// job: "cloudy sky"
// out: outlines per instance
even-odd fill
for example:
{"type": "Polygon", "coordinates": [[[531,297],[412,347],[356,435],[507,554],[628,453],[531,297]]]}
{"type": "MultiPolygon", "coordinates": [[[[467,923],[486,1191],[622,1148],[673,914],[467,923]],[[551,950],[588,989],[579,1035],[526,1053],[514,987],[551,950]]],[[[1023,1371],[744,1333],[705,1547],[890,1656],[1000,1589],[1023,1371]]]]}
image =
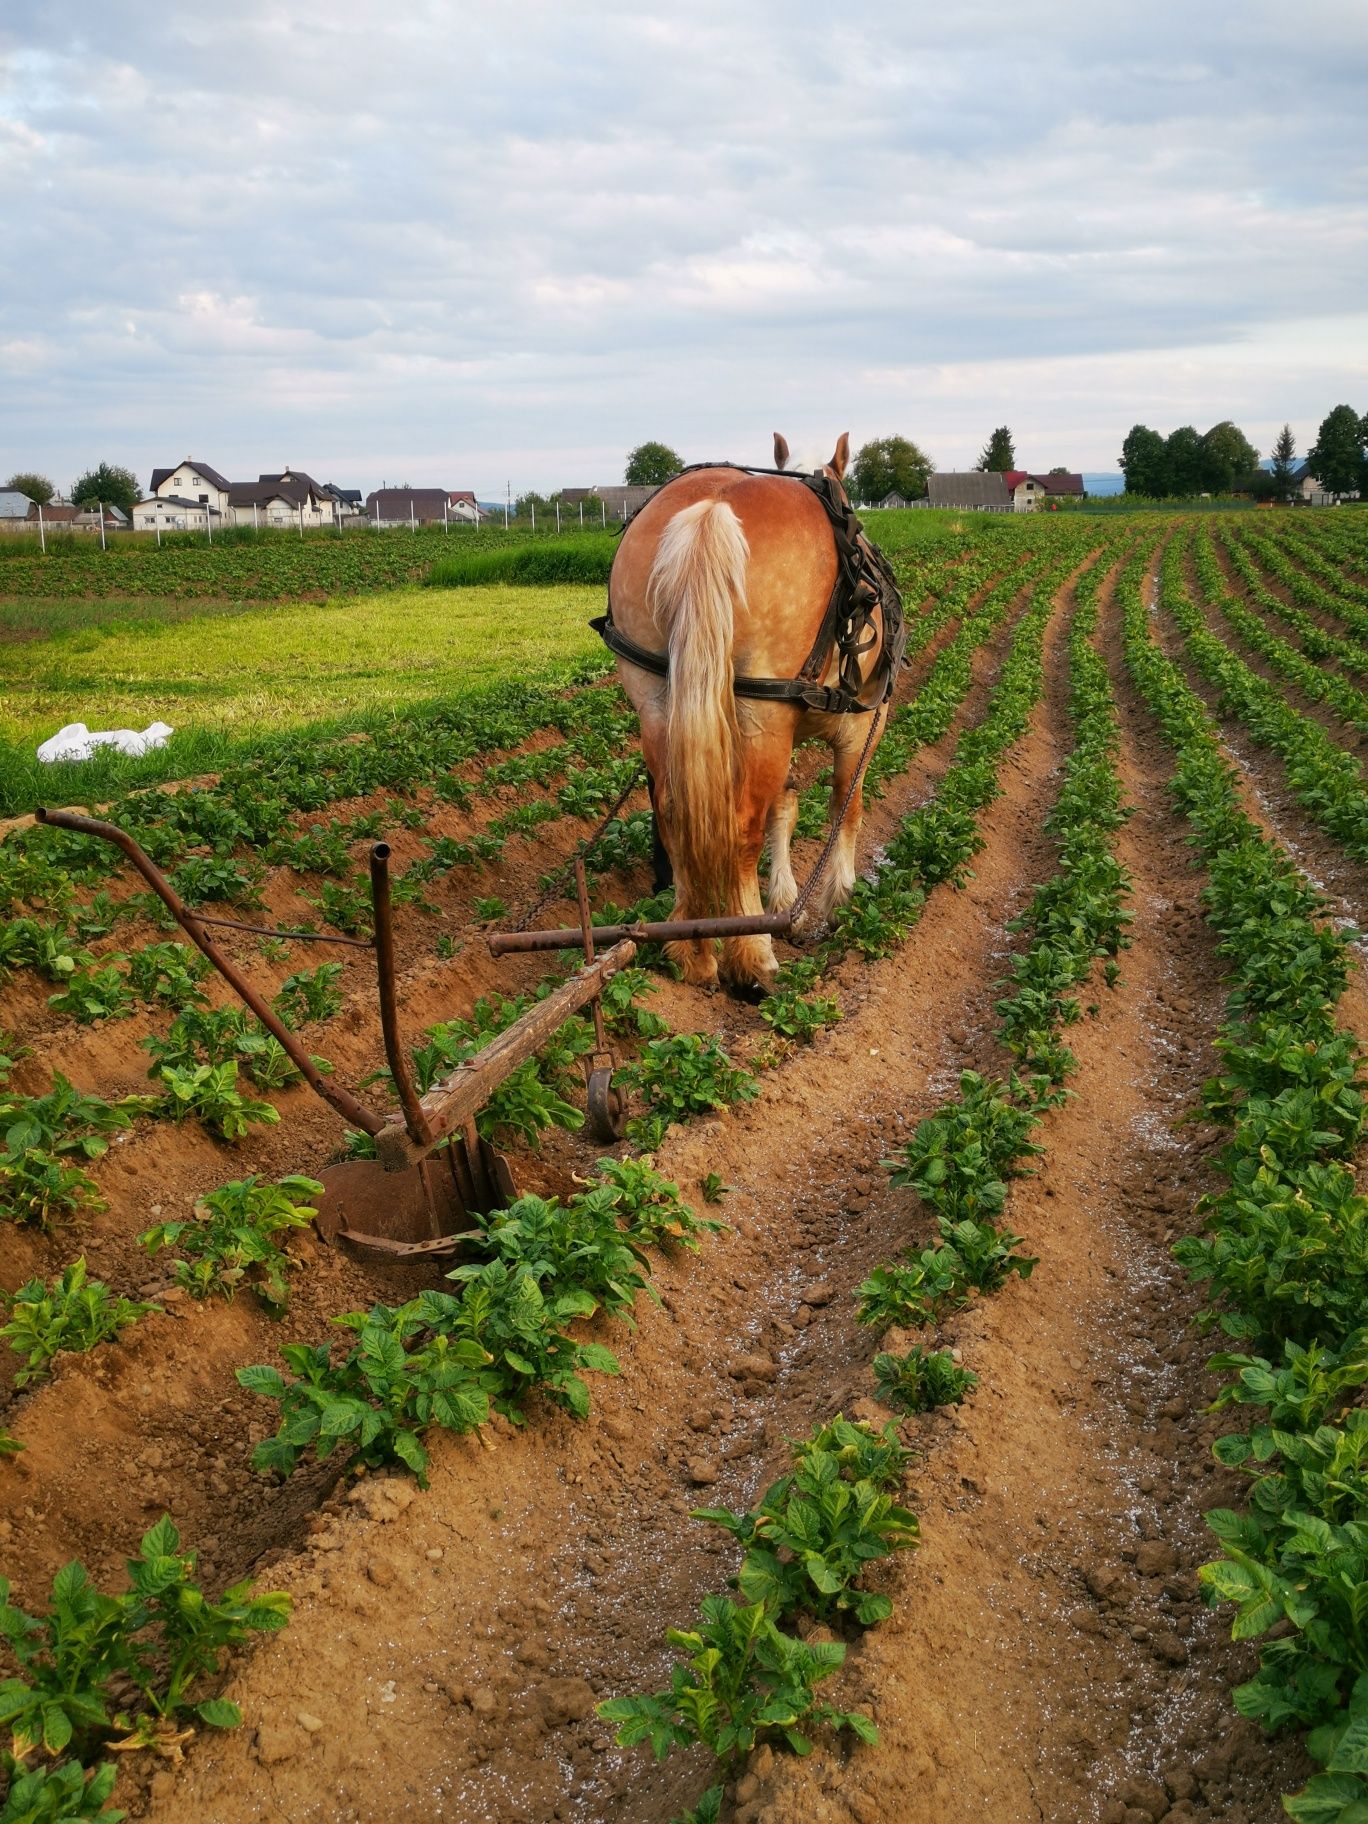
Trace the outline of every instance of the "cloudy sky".
{"type": "Polygon", "coordinates": [[[3,0],[0,15],[0,474],[33,465],[64,485],[101,457],[147,471],[192,453],[238,479],[289,464],[362,489],[386,480],[474,487],[482,494],[620,479],[626,449],[659,436],[690,458],[766,460],[773,427],[816,462],[847,427],[856,441],[897,431],[917,438],[942,468],[969,466],[994,424],[1009,423],[1023,464],[1112,470],[1127,427],[1236,419],[1263,452],[1288,418],[1303,449],[1335,402],[1368,409],[1368,14],[1360,0],[1151,0],[1143,9],[1085,0],[834,5],[791,0],[475,5],[404,0],[161,8],[122,0],[3,0]]]}

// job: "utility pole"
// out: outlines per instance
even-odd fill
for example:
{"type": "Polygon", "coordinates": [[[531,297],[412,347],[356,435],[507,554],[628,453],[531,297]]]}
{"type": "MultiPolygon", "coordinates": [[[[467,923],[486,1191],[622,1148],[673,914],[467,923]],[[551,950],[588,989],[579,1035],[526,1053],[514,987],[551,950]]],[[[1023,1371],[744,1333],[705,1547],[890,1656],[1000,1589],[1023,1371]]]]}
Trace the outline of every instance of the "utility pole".
{"type": "Polygon", "coordinates": [[[509,530],[511,500],[511,481],[506,481],[505,525],[505,530],[509,530]]]}

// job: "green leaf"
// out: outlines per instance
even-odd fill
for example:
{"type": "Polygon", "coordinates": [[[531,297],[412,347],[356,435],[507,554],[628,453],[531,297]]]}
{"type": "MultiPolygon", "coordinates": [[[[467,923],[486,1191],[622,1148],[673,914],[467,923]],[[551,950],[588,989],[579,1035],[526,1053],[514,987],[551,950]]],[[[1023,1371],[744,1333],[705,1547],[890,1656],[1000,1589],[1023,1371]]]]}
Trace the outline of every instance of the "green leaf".
{"type": "Polygon", "coordinates": [[[235,1703],[220,1697],[201,1701],[195,1708],[195,1714],[208,1726],[225,1730],[240,1727],[242,1720],[241,1711],[235,1703]]]}

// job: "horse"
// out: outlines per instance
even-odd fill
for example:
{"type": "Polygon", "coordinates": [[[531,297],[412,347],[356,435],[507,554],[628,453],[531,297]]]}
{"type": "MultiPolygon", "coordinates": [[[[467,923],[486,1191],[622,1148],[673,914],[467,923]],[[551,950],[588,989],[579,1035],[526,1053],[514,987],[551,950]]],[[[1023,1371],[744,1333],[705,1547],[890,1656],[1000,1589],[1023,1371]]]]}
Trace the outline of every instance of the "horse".
{"type": "MultiPolygon", "coordinates": [[[[628,523],[611,568],[608,614],[595,624],[617,656],[619,679],[638,716],[659,835],[675,875],[677,917],[687,919],[761,912],[757,867],[763,846],[769,847],[768,910],[783,911],[799,897],[790,854],[799,801],[791,764],[796,744],[814,737],[831,747],[834,762],[828,821],[841,820],[830,863],[803,915],[821,924],[853,891],[864,771],[883,733],[902,641],[900,604],[887,567],[860,533],[844,488],[850,436],[842,434],[830,461],[809,478],[787,471],[789,445],[775,432],[773,472],[712,465],[687,470],[660,488],[628,523]],[[849,601],[861,591],[863,613],[848,619],[849,601]]],[[[688,983],[752,994],[772,988],[778,966],[769,934],[717,941],[693,938],[665,945],[688,983]]]]}

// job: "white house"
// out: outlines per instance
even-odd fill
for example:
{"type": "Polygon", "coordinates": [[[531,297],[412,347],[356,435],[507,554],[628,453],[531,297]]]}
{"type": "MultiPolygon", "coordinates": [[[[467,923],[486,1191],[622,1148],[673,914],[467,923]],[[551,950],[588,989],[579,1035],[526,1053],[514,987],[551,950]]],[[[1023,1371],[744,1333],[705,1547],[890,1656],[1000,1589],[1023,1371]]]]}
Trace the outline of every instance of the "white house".
{"type": "Polygon", "coordinates": [[[134,504],[132,524],[134,531],[204,530],[211,525],[216,528],[224,523],[223,511],[214,505],[174,494],[153,494],[134,504]]]}
{"type": "Polygon", "coordinates": [[[228,510],[231,485],[219,472],[208,465],[188,458],[174,468],[153,469],[148,497],[178,501],[210,507],[221,516],[228,510]]]}

